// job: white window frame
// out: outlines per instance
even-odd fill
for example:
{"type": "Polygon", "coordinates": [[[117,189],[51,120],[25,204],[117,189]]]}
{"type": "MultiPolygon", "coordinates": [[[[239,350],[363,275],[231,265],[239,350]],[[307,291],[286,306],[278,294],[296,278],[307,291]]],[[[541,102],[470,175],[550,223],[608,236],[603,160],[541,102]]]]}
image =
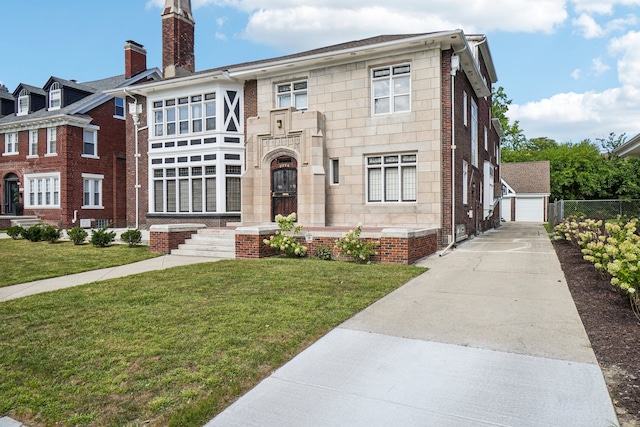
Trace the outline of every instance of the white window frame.
{"type": "Polygon", "coordinates": [[[468,96],[466,91],[463,91],[463,122],[464,126],[468,126],[468,96]]]}
{"type": "Polygon", "coordinates": [[[17,116],[27,115],[29,113],[30,101],[30,92],[26,89],[22,89],[19,94],[17,102],[17,116]]]}
{"type": "Polygon", "coordinates": [[[51,127],[47,129],[47,151],[45,156],[57,156],[57,127],[51,127]]]}
{"type": "Polygon", "coordinates": [[[54,82],[51,86],[49,90],[49,106],[48,110],[52,111],[53,110],[57,110],[61,108],[62,99],[61,98],[61,88],[59,82],[54,82]]]}
{"type": "Polygon", "coordinates": [[[125,119],[126,109],[125,98],[115,97],[114,100],[114,118],[125,119]]]}
{"type": "Polygon", "coordinates": [[[28,174],[24,176],[25,184],[25,188],[24,203],[26,208],[33,209],[60,209],[60,172],[56,173],[34,174],[28,174]]]}
{"type": "Polygon", "coordinates": [[[175,98],[170,98],[153,101],[152,105],[153,109],[153,133],[156,138],[173,137],[177,138],[192,134],[198,134],[206,132],[216,131],[217,127],[217,115],[216,91],[175,98]]]}
{"type": "Polygon", "coordinates": [[[339,159],[335,158],[331,158],[333,159],[330,159],[330,185],[339,185],[340,178],[339,177],[339,159]]]}
{"type": "Polygon", "coordinates": [[[104,175],[96,174],[82,173],[83,183],[83,202],[82,209],[103,209],[103,185],[104,175]],[[88,199],[86,198],[88,193],[88,199]],[[97,196],[98,200],[95,200],[97,196]]]}
{"type": "Polygon", "coordinates": [[[18,132],[11,132],[5,134],[5,147],[3,155],[4,156],[18,155],[18,132]]]}
{"type": "Polygon", "coordinates": [[[38,157],[38,130],[29,130],[28,134],[29,136],[29,150],[28,157],[32,158],[34,157],[38,157]]]}
{"type": "Polygon", "coordinates": [[[470,128],[471,136],[471,164],[476,167],[478,167],[478,130],[478,108],[476,102],[472,98],[471,107],[471,124],[470,122],[471,130],[470,128]]]}
{"type": "Polygon", "coordinates": [[[484,185],[483,214],[484,218],[488,218],[489,214],[494,208],[493,204],[495,195],[494,196],[495,178],[495,166],[488,161],[484,161],[484,185]]]}
{"type": "Polygon", "coordinates": [[[377,116],[410,112],[412,100],[411,95],[411,88],[412,72],[410,63],[403,63],[390,66],[371,68],[371,108],[373,116],[377,116]],[[402,105],[399,101],[402,100],[407,99],[402,105]],[[400,107],[406,103],[406,108],[400,107]],[[407,84],[400,84],[406,80],[407,84]],[[386,101],[386,106],[384,100],[386,101]]]}
{"type": "Polygon", "coordinates": [[[416,203],[418,190],[417,187],[417,153],[413,152],[407,153],[389,153],[374,155],[369,155],[365,157],[366,189],[366,197],[367,203],[380,204],[416,203]]]}
{"type": "Polygon", "coordinates": [[[462,191],[462,201],[463,205],[467,205],[468,203],[468,186],[469,172],[468,174],[469,167],[469,163],[465,160],[463,160],[462,177],[463,182],[462,191]]]}
{"type": "Polygon", "coordinates": [[[276,84],[275,86],[276,108],[286,108],[291,106],[298,110],[303,111],[308,110],[308,80],[297,80],[295,81],[285,82],[276,84]]]}
{"type": "Polygon", "coordinates": [[[89,158],[99,159],[98,150],[98,134],[97,129],[93,128],[83,128],[83,140],[82,153],[82,157],[89,158]],[[89,145],[93,146],[93,153],[87,153],[85,145],[89,145]],[[87,135],[92,135],[92,141],[89,141],[86,139],[87,135]]]}

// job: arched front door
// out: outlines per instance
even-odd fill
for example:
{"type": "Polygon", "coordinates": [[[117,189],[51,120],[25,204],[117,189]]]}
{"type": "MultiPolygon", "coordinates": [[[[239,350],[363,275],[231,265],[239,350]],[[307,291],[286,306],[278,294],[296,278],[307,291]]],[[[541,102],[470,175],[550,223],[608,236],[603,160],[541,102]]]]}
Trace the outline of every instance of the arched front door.
{"type": "Polygon", "coordinates": [[[279,214],[286,216],[293,212],[297,212],[297,163],[294,158],[286,156],[282,156],[272,160],[271,166],[272,220],[275,220],[275,216],[279,214]]]}
{"type": "Polygon", "coordinates": [[[15,205],[16,201],[15,197],[19,190],[18,187],[18,183],[19,179],[17,175],[10,173],[4,177],[3,188],[4,189],[3,193],[3,214],[16,214],[16,207],[15,205]]]}

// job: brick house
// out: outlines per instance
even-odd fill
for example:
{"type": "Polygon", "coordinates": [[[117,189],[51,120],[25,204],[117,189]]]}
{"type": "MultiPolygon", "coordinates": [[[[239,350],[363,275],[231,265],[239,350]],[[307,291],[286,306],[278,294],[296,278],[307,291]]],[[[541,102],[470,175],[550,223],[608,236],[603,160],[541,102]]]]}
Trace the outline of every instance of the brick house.
{"type": "Polygon", "coordinates": [[[21,84],[10,94],[6,87],[0,87],[0,142],[2,149],[0,160],[0,193],[2,197],[0,211],[5,217],[21,213],[21,205],[25,215],[33,215],[58,227],[69,228],[77,225],[92,226],[112,225],[122,227],[126,225],[126,193],[120,183],[125,180],[126,158],[125,104],[123,99],[104,94],[105,90],[127,87],[132,84],[161,78],[158,69],[146,69],[146,52],[141,45],[129,40],[125,46],[125,74],[84,83],[52,77],[41,87],[21,84]]]}
{"type": "MultiPolygon", "coordinates": [[[[297,212],[300,223],[315,229],[349,227],[359,223],[373,230],[431,230],[440,249],[499,223],[499,149],[502,133],[498,120],[491,118],[491,89],[497,78],[485,35],[465,35],[462,30],[429,33],[379,36],[275,58],[195,72],[193,24],[190,1],[167,0],[162,16],[163,34],[163,80],[133,86],[127,90],[140,113],[138,126],[128,119],[128,159],[140,159],[136,171],[129,161],[128,185],[129,199],[127,223],[145,228],[161,224],[199,223],[213,228],[230,224],[244,228],[272,224],[276,215],[297,212]],[[141,185],[134,196],[135,180],[141,185]]],[[[122,96],[122,92],[110,91],[111,95],[122,96]]]]}

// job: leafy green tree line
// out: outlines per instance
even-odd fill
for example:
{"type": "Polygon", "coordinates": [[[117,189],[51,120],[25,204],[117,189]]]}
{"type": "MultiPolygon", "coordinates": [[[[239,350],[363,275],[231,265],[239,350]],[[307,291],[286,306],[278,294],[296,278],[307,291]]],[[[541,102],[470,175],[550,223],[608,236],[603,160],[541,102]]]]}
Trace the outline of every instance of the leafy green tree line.
{"type": "Polygon", "coordinates": [[[586,139],[578,143],[566,142],[561,143],[545,137],[527,139],[520,127],[518,121],[511,123],[506,115],[511,100],[507,98],[503,88],[494,89],[492,110],[493,116],[499,119],[505,133],[501,149],[501,159],[502,163],[539,161],[546,160],[550,161],[551,177],[551,199],[579,200],[600,199],[640,199],[640,159],[630,158],[623,158],[613,153],[614,149],[626,142],[626,134],[618,135],[611,132],[607,138],[599,138],[594,141],[586,139]]]}

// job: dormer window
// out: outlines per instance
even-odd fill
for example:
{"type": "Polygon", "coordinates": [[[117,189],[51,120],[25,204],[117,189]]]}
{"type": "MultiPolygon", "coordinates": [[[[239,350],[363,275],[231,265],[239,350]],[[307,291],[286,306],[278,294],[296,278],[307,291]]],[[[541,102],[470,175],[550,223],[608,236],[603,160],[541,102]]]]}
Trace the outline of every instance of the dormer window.
{"type": "Polygon", "coordinates": [[[51,86],[49,90],[49,110],[58,110],[61,106],[61,90],[59,82],[54,82],[51,86]]]}
{"type": "Polygon", "coordinates": [[[28,90],[26,89],[22,89],[19,94],[18,99],[18,108],[17,115],[24,115],[28,114],[29,110],[29,106],[30,94],[28,90]]]}

